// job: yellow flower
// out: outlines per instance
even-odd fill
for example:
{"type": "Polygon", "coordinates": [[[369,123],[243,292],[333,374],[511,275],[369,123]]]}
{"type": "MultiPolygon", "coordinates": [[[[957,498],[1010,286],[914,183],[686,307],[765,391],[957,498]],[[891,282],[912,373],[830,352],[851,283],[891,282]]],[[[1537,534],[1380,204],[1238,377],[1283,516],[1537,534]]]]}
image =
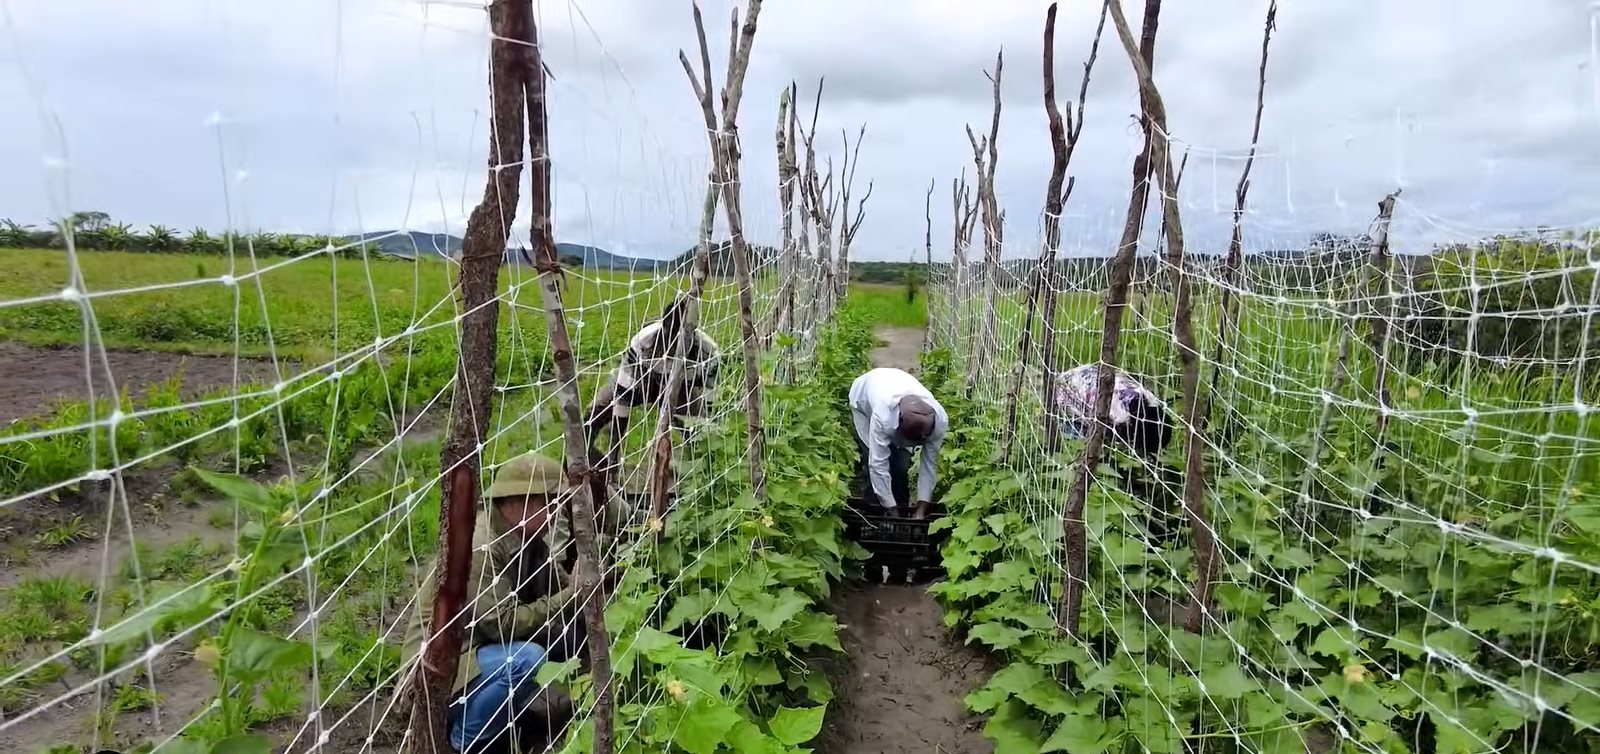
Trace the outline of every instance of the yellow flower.
{"type": "Polygon", "coordinates": [[[1368,676],[1368,672],[1364,665],[1358,663],[1346,666],[1343,671],[1343,675],[1348,682],[1354,684],[1360,684],[1365,682],[1368,676]]]}
{"type": "Polygon", "coordinates": [[[769,528],[773,528],[775,525],[774,519],[769,515],[763,515],[760,521],[763,526],[769,528]]]}
{"type": "Polygon", "coordinates": [[[652,533],[659,533],[663,531],[664,527],[664,521],[659,517],[651,516],[648,521],[648,526],[652,533]]]}
{"type": "Polygon", "coordinates": [[[209,639],[207,639],[197,646],[193,654],[195,659],[202,664],[208,667],[214,667],[222,660],[222,650],[209,639]]]}
{"type": "Polygon", "coordinates": [[[666,683],[666,688],[669,694],[676,700],[681,702],[686,695],[687,687],[681,681],[673,680],[666,683]]]}

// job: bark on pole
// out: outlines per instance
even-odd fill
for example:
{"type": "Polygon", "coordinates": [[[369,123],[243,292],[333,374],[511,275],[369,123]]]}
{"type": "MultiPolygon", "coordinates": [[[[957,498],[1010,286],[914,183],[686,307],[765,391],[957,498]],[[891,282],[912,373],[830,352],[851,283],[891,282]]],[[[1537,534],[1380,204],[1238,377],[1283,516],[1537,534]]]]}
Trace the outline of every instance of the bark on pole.
{"type": "Polygon", "coordinates": [[[814,341],[820,322],[828,316],[833,290],[832,238],[835,203],[833,196],[833,171],[830,163],[827,176],[819,180],[814,143],[821,98],[825,81],[820,78],[809,129],[801,132],[806,154],[806,164],[801,176],[801,190],[804,206],[808,209],[815,231],[817,246],[816,262],[818,276],[808,310],[806,330],[809,347],[814,341]]]}
{"type": "Polygon", "coordinates": [[[614,750],[614,693],[609,653],[611,645],[604,615],[608,598],[601,579],[601,561],[596,532],[596,512],[590,482],[589,445],[579,401],[577,370],[562,301],[560,286],[563,274],[555,244],[551,220],[551,156],[549,145],[545,69],[535,23],[530,19],[525,25],[526,86],[530,153],[530,238],[548,324],[550,348],[557,379],[556,399],[562,421],[570,499],[573,541],[577,551],[576,577],[587,634],[589,669],[595,696],[591,717],[594,722],[594,753],[608,754],[614,750]]]}
{"type": "MultiPolygon", "coordinates": [[[[698,97],[707,122],[717,126],[708,135],[730,237],[730,252],[733,258],[737,283],[745,382],[744,399],[747,423],[747,461],[753,494],[759,503],[766,499],[764,426],[762,420],[759,357],[760,342],[754,315],[754,294],[748,244],[743,232],[740,173],[740,151],[737,132],[737,116],[762,0],[750,0],[742,27],[735,9],[732,21],[733,38],[730,45],[728,69],[721,95],[721,121],[717,120],[716,106],[711,97],[712,80],[697,81],[691,68],[685,68],[698,97]]],[[[693,4],[697,32],[704,59],[706,47],[704,28],[698,5],[693,4]]]]}
{"type": "Polygon", "coordinates": [[[985,74],[991,83],[993,93],[991,122],[988,135],[980,141],[968,126],[967,133],[974,151],[974,159],[978,173],[978,198],[981,209],[984,229],[985,251],[983,270],[985,290],[981,337],[977,342],[969,366],[967,386],[969,392],[973,389],[987,352],[991,354],[997,347],[996,327],[996,308],[1003,238],[1003,222],[995,193],[994,184],[998,158],[997,145],[1002,105],[1003,49],[997,53],[994,74],[985,74]]]}
{"type": "Polygon", "coordinates": [[[1118,0],[1112,0],[1113,21],[1139,83],[1143,115],[1149,127],[1152,163],[1159,183],[1167,248],[1166,255],[1175,304],[1173,326],[1182,364],[1182,399],[1186,433],[1183,505],[1190,522],[1195,544],[1197,579],[1185,625],[1187,631],[1198,632],[1209,607],[1212,575],[1215,564],[1215,542],[1203,503],[1207,484],[1203,460],[1204,441],[1200,433],[1199,351],[1192,327],[1192,296],[1184,244],[1183,230],[1177,198],[1178,182],[1171,160],[1166,111],[1151,70],[1140,54],[1118,0]]]}
{"type": "MultiPolygon", "coordinates": [[[[690,343],[699,326],[699,308],[709,276],[715,217],[720,194],[717,184],[719,173],[714,160],[708,168],[706,189],[704,193],[695,255],[691,264],[691,277],[687,305],[677,340],[673,345],[673,356],[653,435],[654,455],[654,470],[652,474],[652,529],[663,532],[672,478],[672,434],[673,420],[677,407],[673,405],[673,399],[682,389],[685,378],[686,359],[690,343]]],[[[687,55],[680,50],[679,59],[689,77],[697,98],[703,103],[709,94],[700,88],[687,55]]],[[[703,77],[709,82],[711,74],[710,54],[702,31],[700,36],[699,57],[703,77]]],[[[715,118],[704,112],[707,132],[714,134],[717,128],[715,118]]],[[[693,11],[698,29],[703,29],[703,19],[696,4],[693,11]]]]}
{"type": "Polygon", "coordinates": [[[949,297],[951,304],[949,327],[950,337],[957,338],[959,325],[962,317],[958,309],[970,300],[967,293],[969,271],[966,253],[970,247],[977,210],[971,200],[971,191],[965,180],[964,170],[959,178],[952,180],[952,214],[954,223],[952,252],[953,292],[949,297]]]}
{"type": "Polygon", "coordinates": [[[1386,437],[1389,415],[1390,397],[1387,385],[1388,369],[1388,348],[1395,295],[1391,280],[1392,257],[1390,253],[1389,232],[1395,204],[1400,192],[1396,190],[1379,203],[1379,220],[1373,235],[1373,244],[1369,265],[1382,282],[1383,290],[1381,294],[1369,294],[1376,310],[1370,320],[1370,345],[1374,353],[1375,365],[1372,390],[1380,409],[1375,428],[1375,441],[1374,458],[1381,453],[1386,437]]]}
{"type": "MultiPolygon", "coordinates": [[[[1047,386],[1055,369],[1053,356],[1054,298],[1054,274],[1061,235],[1061,215],[1071,187],[1066,182],[1066,173],[1081,127],[1082,101],[1085,97],[1106,17],[1106,7],[1103,2],[1100,20],[1085,69],[1080,94],[1078,122],[1075,128],[1070,108],[1065,122],[1055,100],[1054,45],[1057,5],[1053,2],[1048,8],[1045,22],[1043,64],[1044,98],[1053,155],[1052,169],[1047,186],[1044,208],[1043,248],[1031,285],[1019,348],[1018,364],[1006,402],[1006,419],[1002,445],[1004,456],[1008,460],[1016,437],[1017,409],[1028,362],[1032,351],[1033,323],[1041,294],[1052,302],[1041,326],[1046,338],[1044,373],[1047,386]]],[[[1043,405],[1049,407],[1049,397],[1046,391],[1043,405]]]]}
{"type": "Polygon", "coordinates": [[[478,496],[482,441],[487,437],[495,377],[498,315],[498,280],[509,230],[518,203],[525,129],[522,53],[518,44],[530,22],[528,5],[524,0],[495,0],[489,7],[491,29],[490,86],[492,99],[488,175],[483,197],[468,219],[456,288],[461,312],[457,373],[451,408],[450,433],[441,453],[442,499],[440,522],[440,567],[424,577],[436,579],[437,589],[429,620],[429,637],[416,670],[406,745],[408,752],[439,752],[450,751],[446,713],[459,665],[478,496]]]}
{"type": "MultiPolygon", "coordinates": [[[[1090,485],[1104,448],[1115,375],[1119,365],[1122,320],[1148,193],[1151,155],[1151,124],[1146,120],[1143,124],[1146,144],[1133,162],[1133,181],[1123,233],[1111,265],[1107,290],[1104,296],[1100,359],[1094,421],[1090,423],[1084,447],[1076,463],[1077,471],[1063,515],[1065,568],[1061,602],[1058,608],[1058,629],[1075,638],[1079,632],[1083,591],[1087,584],[1087,539],[1083,514],[1090,485]]],[[[1146,67],[1153,67],[1155,40],[1158,29],[1161,0],[1146,0],[1139,52],[1146,67]]],[[[1121,17],[1120,0],[1110,0],[1114,19],[1121,17]]]]}
{"type": "MultiPolygon", "coordinates": [[[[1342,393],[1348,377],[1348,363],[1357,315],[1353,300],[1344,307],[1345,326],[1342,330],[1332,371],[1330,388],[1324,392],[1322,410],[1312,436],[1312,445],[1309,451],[1307,465],[1302,477],[1296,509],[1295,521],[1303,530],[1311,513],[1311,489],[1318,471],[1325,444],[1325,435],[1331,422],[1335,401],[1342,393]]],[[[1387,254],[1388,229],[1396,199],[1400,192],[1398,188],[1379,203],[1379,211],[1375,221],[1376,229],[1372,237],[1373,248],[1368,264],[1364,265],[1353,299],[1369,295],[1371,280],[1377,269],[1377,259],[1380,253],[1387,254]]]]}
{"type": "Polygon", "coordinates": [[[836,302],[844,297],[848,289],[849,273],[849,249],[864,219],[865,205],[872,193],[875,182],[869,181],[865,195],[860,198],[855,215],[851,217],[851,193],[859,160],[859,150],[865,134],[866,127],[863,123],[852,151],[847,133],[843,134],[846,160],[840,171],[841,183],[841,205],[845,214],[840,230],[837,270],[834,276],[834,289],[833,298],[836,302]]]}
{"type": "MultiPolygon", "coordinates": [[[[773,323],[770,336],[789,335],[793,326],[793,302],[795,281],[799,274],[798,253],[793,225],[794,203],[798,180],[798,170],[795,160],[794,134],[795,112],[792,106],[796,88],[792,84],[780,95],[779,114],[775,135],[778,170],[778,191],[782,216],[782,264],[780,268],[781,279],[774,309],[773,323]]],[[[785,348],[785,373],[793,367],[787,363],[793,349],[785,348]]]]}
{"type": "Polygon", "coordinates": [[[930,179],[930,184],[925,196],[925,257],[924,302],[926,321],[922,346],[923,351],[931,350],[933,342],[932,335],[935,329],[935,307],[933,301],[933,274],[931,253],[932,249],[932,239],[931,200],[937,183],[935,179],[930,179]]]}
{"type": "MultiPolygon", "coordinates": [[[[1275,28],[1276,0],[1269,3],[1263,34],[1257,86],[1256,99],[1250,147],[1235,190],[1232,231],[1222,273],[1220,319],[1207,402],[1215,400],[1225,349],[1237,321],[1238,304],[1233,295],[1233,288],[1238,285],[1242,263],[1242,222],[1250,183],[1249,179],[1257,153],[1263,112],[1266,72],[1271,36],[1275,28]]],[[[1209,406],[1201,412],[1202,418],[1210,418],[1209,406]]]]}

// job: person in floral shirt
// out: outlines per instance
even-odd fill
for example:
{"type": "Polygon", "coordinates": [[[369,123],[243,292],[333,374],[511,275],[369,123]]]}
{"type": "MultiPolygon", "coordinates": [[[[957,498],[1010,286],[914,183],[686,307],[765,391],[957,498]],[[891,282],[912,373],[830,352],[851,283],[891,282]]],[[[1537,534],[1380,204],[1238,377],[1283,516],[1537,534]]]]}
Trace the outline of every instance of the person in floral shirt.
{"type": "MultiPolygon", "coordinates": [[[[1172,427],[1162,399],[1119,369],[1115,377],[1110,412],[1110,428],[1114,438],[1141,458],[1152,459],[1162,452],[1171,439],[1172,427]]],[[[1100,375],[1100,364],[1084,364],[1057,375],[1055,382],[1054,405],[1055,418],[1061,422],[1063,434],[1074,439],[1083,439],[1094,419],[1094,410],[1100,375]]]]}

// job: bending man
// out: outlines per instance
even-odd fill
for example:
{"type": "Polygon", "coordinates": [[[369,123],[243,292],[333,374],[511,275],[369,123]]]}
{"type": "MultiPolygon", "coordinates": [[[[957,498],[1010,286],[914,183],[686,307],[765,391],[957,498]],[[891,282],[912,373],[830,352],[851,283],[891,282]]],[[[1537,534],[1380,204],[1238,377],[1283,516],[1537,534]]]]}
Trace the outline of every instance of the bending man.
{"type": "Polygon", "coordinates": [[[915,518],[923,518],[927,514],[937,479],[937,460],[948,426],[948,418],[944,409],[928,390],[912,375],[900,369],[876,368],[858,377],[852,385],[849,397],[864,469],[873,494],[884,508],[904,515],[908,501],[911,449],[920,447],[922,451],[918,479],[915,518]]]}

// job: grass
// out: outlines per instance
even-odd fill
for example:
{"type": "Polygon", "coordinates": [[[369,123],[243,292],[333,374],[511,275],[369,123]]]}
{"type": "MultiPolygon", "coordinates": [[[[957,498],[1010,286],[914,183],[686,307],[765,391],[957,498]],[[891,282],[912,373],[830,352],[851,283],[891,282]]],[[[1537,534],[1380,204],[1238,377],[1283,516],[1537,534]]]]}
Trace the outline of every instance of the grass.
{"type": "MultiPolygon", "coordinates": [[[[288,637],[317,606],[320,697],[347,704],[392,682],[400,664],[393,625],[438,541],[438,435],[393,446],[357,472],[354,460],[396,436],[422,405],[436,401],[426,418],[441,424],[456,363],[451,329],[422,329],[454,318],[446,265],[379,260],[263,260],[271,269],[233,289],[216,281],[222,260],[178,255],[79,254],[89,291],[157,287],[92,299],[100,330],[110,345],[203,353],[277,354],[311,364],[412,328],[419,331],[329,382],[311,374],[284,393],[236,397],[230,387],[195,397],[176,381],[119,398],[123,412],[145,411],[112,429],[68,429],[88,421],[92,407],[71,402],[10,429],[28,440],[0,441],[0,497],[63,483],[102,463],[111,443],[124,459],[150,453],[177,466],[244,472],[266,482],[258,509],[219,494],[196,471],[177,471],[165,486],[171,497],[199,506],[208,524],[239,538],[215,546],[195,537],[156,551],[136,546],[137,570],[128,562],[99,587],[69,575],[35,575],[0,594],[0,684],[0,707],[7,712],[34,703],[65,673],[90,673],[139,656],[148,630],[159,640],[190,631],[177,652],[222,639],[217,614],[237,615],[236,631],[288,637]],[[100,627],[133,626],[102,645],[84,642],[98,608],[100,627]],[[75,669],[54,662],[24,673],[35,660],[69,647],[75,669]]],[[[1578,387],[1567,374],[1475,369],[1459,372],[1427,352],[1396,350],[1391,356],[1391,391],[1399,414],[1388,428],[1398,468],[1380,475],[1364,467],[1377,398],[1368,393],[1376,361],[1357,347],[1347,387],[1333,411],[1326,468],[1316,473],[1314,495],[1328,510],[1356,505],[1373,478],[1394,487],[1390,494],[1442,519],[1491,525],[1499,514],[1533,511],[1546,525],[1494,533],[1535,547],[1554,540],[1558,516],[1595,515],[1590,491],[1600,480],[1599,428],[1562,407],[1578,387]],[[1479,412],[1469,426],[1463,405],[1479,412]]],[[[1309,300],[1262,298],[1248,301],[1218,385],[1220,453],[1209,459],[1216,482],[1211,503],[1228,541],[1253,558],[1251,547],[1237,542],[1262,508],[1280,514],[1305,471],[1305,444],[1318,416],[1342,322],[1309,300]]],[[[485,453],[492,464],[533,448],[559,454],[560,428],[549,401],[549,354],[538,291],[518,268],[506,272],[497,399],[485,453]]],[[[567,278],[585,400],[633,330],[655,315],[678,282],[587,272],[567,278]]],[[[1135,298],[1123,344],[1124,364],[1173,401],[1179,390],[1168,302],[1154,295],[1135,298]]],[[[47,345],[81,341],[79,310],[63,301],[0,308],[0,338],[47,345]]],[[[50,294],[63,288],[68,274],[61,252],[0,251],[0,301],[50,294]]],[[[1099,351],[1099,294],[1064,293],[1056,321],[1063,366],[1093,361],[1099,351]]],[[[927,326],[926,291],[909,300],[902,285],[853,285],[850,305],[881,327],[927,326]]],[[[732,289],[720,281],[710,289],[704,321],[730,358],[714,405],[737,411],[740,379],[732,289]]],[[[304,711],[309,674],[291,669],[263,677],[239,718],[255,725],[304,711]]],[[[1010,364],[1025,306],[1015,293],[998,300],[994,315],[1003,348],[992,363],[1010,364]]],[[[934,328],[968,344],[982,321],[970,301],[952,323],[948,301],[935,291],[934,328]]],[[[39,546],[65,547],[93,533],[84,519],[68,516],[32,535],[39,546]]],[[[1217,338],[1217,300],[1202,296],[1195,313],[1202,351],[1209,360],[1217,338]]],[[[1055,467],[1029,459],[1027,490],[1060,491],[1055,467]]],[[[150,701],[136,683],[120,683],[109,709],[129,712],[150,701]]],[[[1010,369],[980,374],[989,395],[1003,395],[1010,369]]],[[[1411,522],[1404,529],[1414,542],[1426,542],[1427,527],[1411,522]]],[[[1338,551],[1339,555],[1378,567],[1379,555],[1338,551]]],[[[1000,437],[991,416],[968,432],[1000,437]]],[[[636,422],[631,447],[640,447],[648,422],[636,422]]],[[[1580,657],[1586,645],[1580,642],[1551,650],[1580,657]]],[[[738,458],[738,444],[721,438],[723,456],[738,458]]],[[[1013,539],[1042,542],[1046,535],[1029,529],[1013,539]]],[[[738,464],[695,472],[717,479],[738,464]]],[[[1414,563],[1402,575],[1429,570],[1414,563]]]]}
{"type": "MultiPolygon", "coordinates": [[[[319,620],[321,694],[341,705],[392,682],[400,661],[394,624],[438,540],[438,432],[394,446],[356,472],[354,460],[397,436],[401,421],[414,422],[421,406],[433,402],[422,423],[443,424],[456,358],[447,265],[383,260],[261,260],[261,275],[233,288],[219,282],[223,260],[176,255],[103,253],[78,255],[89,292],[99,331],[108,346],[157,351],[252,356],[271,353],[292,361],[289,374],[410,328],[417,331],[329,381],[308,373],[275,395],[268,387],[200,390],[174,379],[91,407],[79,401],[41,407],[40,416],[10,426],[11,442],[0,438],[0,497],[52,487],[64,502],[75,493],[69,480],[105,462],[112,443],[122,460],[150,455],[132,474],[157,474],[166,498],[190,505],[214,528],[239,534],[239,541],[212,544],[195,537],[155,551],[139,542],[101,588],[78,592],[83,582],[27,580],[0,595],[16,617],[0,636],[0,679],[19,700],[37,702],[35,676],[21,672],[46,654],[67,649],[73,666],[52,662],[53,673],[96,673],[139,657],[147,629],[159,640],[189,632],[167,651],[184,652],[219,638],[212,617],[235,603],[240,629],[289,637],[313,605],[328,601],[319,620]],[[270,480],[293,468],[298,484],[271,483],[274,511],[265,517],[217,494],[190,467],[242,472],[270,480]],[[276,581],[236,603],[234,564],[251,563],[261,548],[306,571],[276,581]],[[292,504],[300,515],[291,537],[263,544],[263,534],[292,504]],[[115,428],[74,429],[116,407],[128,417],[115,428]],[[102,643],[85,640],[91,624],[109,630],[102,643]]],[[[536,447],[559,454],[560,426],[551,409],[546,325],[540,295],[527,270],[509,268],[504,272],[498,395],[486,455],[491,464],[536,447]]],[[[656,316],[682,280],[587,272],[569,273],[564,293],[581,370],[580,392],[587,401],[636,327],[656,316]]],[[[0,309],[0,338],[40,345],[81,343],[80,309],[66,302],[48,301],[0,309]]],[[[53,294],[65,286],[69,272],[62,252],[0,250],[0,302],[53,294]]],[[[730,283],[712,281],[702,311],[703,326],[721,343],[729,361],[717,406],[735,406],[739,373],[736,303],[730,283]]],[[[263,679],[242,718],[253,725],[304,711],[307,678],[291,673],[263,679]]],[[[31,535],[65,548],[83,536],[95,516],[66,517],[31,535]]],[[[101,725],[115,725],[116,715],[150,701],[137,683],[116,681],[101,725]]],[[[640,447],[647,423],[636,421],[630,447],[640,447]]]]}

